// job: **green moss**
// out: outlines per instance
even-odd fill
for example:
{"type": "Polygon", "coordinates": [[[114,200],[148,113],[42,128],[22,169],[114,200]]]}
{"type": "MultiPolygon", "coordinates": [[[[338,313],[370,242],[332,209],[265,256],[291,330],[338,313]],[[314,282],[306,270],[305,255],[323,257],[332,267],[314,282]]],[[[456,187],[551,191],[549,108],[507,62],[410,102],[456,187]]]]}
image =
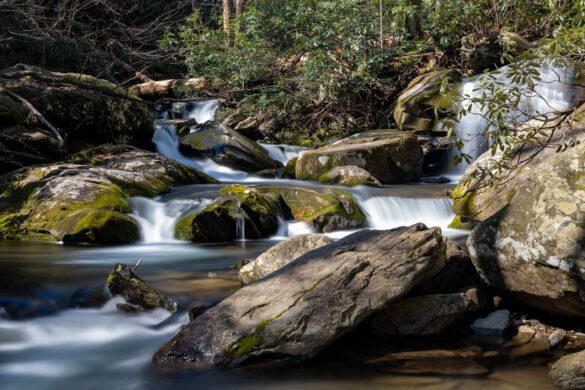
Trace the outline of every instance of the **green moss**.
{"type": "Polygon", "coordinates": [[[104,244],[120,244],[136,242],[140,236],[138,227],[132,218],[120,213],[106,210],[97,210],[84,213],[83,217],[79,219],[70,233],[64,235],[63,240],[66,243],[73,243],[86,242],[104,244]]]}
{"type": "Polygon", "coordinates": [[[453,204],[452,209],[455,214],[459,216],[474,216],[474,210],[473,201],[476,193],[469,191],[458,185],[451,193],[451,197],[453,200],[453,204]]]}
{"type": "Polygon", "coordinates": [[[313,146],[313,142],[309,139],[305,139],[299,143],[299,146],[304,147],[311,147],[313,146]]]}
{"type": "Polygon", "coordinates": [[[193,214],[185,217],[179,220],[176,224],[174,229],[175,237],[180,240],[186,241],[190,241],[193,236],[193,220],[197,214],[193,214]]]}
{"type": "Polygon", "coordinates": [[[255,350],[262,342],[262,337],[257,333],[252,333],[251,335],[242,337],[233,345],[225,352],[227,356],[232,359],[236,359],[241,358],[247,355],[251,352],[255,350]]]}

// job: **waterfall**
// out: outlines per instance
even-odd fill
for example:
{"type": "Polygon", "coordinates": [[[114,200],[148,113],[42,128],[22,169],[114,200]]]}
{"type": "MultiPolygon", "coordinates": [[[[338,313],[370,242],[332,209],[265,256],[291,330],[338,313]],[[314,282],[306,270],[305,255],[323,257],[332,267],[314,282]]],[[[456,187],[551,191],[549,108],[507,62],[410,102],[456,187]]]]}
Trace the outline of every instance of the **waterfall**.
{"type": "Polygon", "coordinates": [[[369,227],[382,230],[411,225],[420,222],[430,227],[437,226],[442,228],[446,228],[454,216],[451,210],[452,202],[449,198],[409,198],[386,196],[376,196],[360,202],[363,211],[367,214],[369,227]]]}
{"type": "MultiPolygon", "coordinates": [[[[554,64],[543,64],[537,69],[539,79],[534,80],[534,88],[521,95],[517,109],[511,111],[506,119],[513,125],[519,125],[535,115],[549,115],[557,111],[570,109],[577,103],[580,93],[571,83],[575,79],[576,71],[573,66],[554,64]]],[[[508,85],[518,87],[510,78],[510,65],[498,70],[479,77],[464,79],[461,84],[461,106],[466,109],[470,106],[471,110],[454,125],[455,136],[464,142],[462,150],[458,152],[454,146],[450,153],[450,161],[457,153],[464,153],[471,157],[472,162],[489,149],[490,140],[484,139],[482,134],[489,125],[488,121],[484,116],[486,112],[474,99],[480,98],[488,90],[482,84],[487,76],[500,87],[508,85]]],[[[448,176],[460,177],[470,164],[464,161],[459,164],[449,168],[448,176]]],[[[440,122],[439,127],[444,126],[440,122]]]]}
{"type": "MultiPolygon", "coordinates": [[[[156,146],[157,152],[167,157],[203,172],[214,178],[224,182],[245,181],[249,176],[246,172],[234,170],[224,166],[219,165],[209,158],[192,158],[184,155],[179,151],[180,139],[175,125],[164,124],[164,122],[157,124],[153,138],[153,142],[156,146]]],[[[171,108],[170,112],[184,119],[194,118],[199,123],[203,123],[215,120],[216,114],[219,107],[219,101],[216,99],[198,102],[174,104],[171,108]]],[[[165,120],[169,120],[169,113],[165,112],[160,119],[165,120]]]]}
{"type": "Polygon", "coordinates": [[[133,209],[131,216],[136,220],[140,228],[141,238],[143,243],[175,242],[174,228],[179,219],[192,212],[212,202],[212,199],[188,200],[178,199],[167,202],[141,197],[128,198],[128,200],[133,209]]]}
{"type": "Polygon", "coordinates": [[[310,150],[307,148],[302,147],[287,145],[280,145],[260,143],[260,144],[269,154],[272,159],[280,162],[284,165],[293,158],[299,158],[303,151],[310,150]]]}

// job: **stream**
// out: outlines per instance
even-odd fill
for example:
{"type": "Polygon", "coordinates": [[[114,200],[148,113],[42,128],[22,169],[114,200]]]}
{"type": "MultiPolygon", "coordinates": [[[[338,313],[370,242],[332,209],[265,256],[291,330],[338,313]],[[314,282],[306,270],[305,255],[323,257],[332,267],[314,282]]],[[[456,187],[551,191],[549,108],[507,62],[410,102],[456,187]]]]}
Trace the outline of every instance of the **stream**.
{"type": "MultiPolygon", "coordinates": [[[[303,389],[403,388],[425,387],[431,389],[489,388],[508,389],[524,388],[543,389],[551,388],[547,365],[539,362],[530,365],[498,367],[485,378],[400,375],[362,368],[349,353],[327,354],[310,362],[286,368],[258,369],[164,371],[151,367],[151,355],[175,334],[189,320],[185,311],[172,315],[162,310],[136,314],[117,312],[115,298],[101,308],[72,308],[88,290],[101,288],[113,265],[119,262],[133,264],[139,259],[144,259],[138,273],[143,279],[176,298],[182,307],[213,303],[237,290],[240,285],[233,265],[241,260],[255,257],[280,240],[312,231],[306,224],[283,221],[276,236],[262,240],[238,240],[232,243],[204,245],[181,242],[174,238],[173,227],[181,217],[210,203],[225,184],[178,186],[169,194],[152,199],[137,197],[128,199],[141,230],[141,242],[133,245],[113,247],[70,247],[54,244],[0,241],[0,389],[86,389],[269,388],[303,389]],[[19,313],[17,318],[7,319],[10,313],[19,313]]],[[[368,229],[388,229],[420,222],[442,228],[445,236],[463,241],[468,233],[446,228],[453,217],[450,199],[445,196],[463,173],[465,167],[447,167],[444,175],[453,180],[447,184],[419,184],[346,188],[356,199],[367,216],[368,229]]],[[[224,183],[267,184],[324,187],[320,183],[260,178],[219,165],[208,159],[194,159],[181,154],[178,147],[179,138],[174,126],[160,124],[153,139],[159,153],[209,174],[224,183]]],[[[573,76],[573,69],[555,68],[555,74],[561,74],[560,82],[552,80],[548,71],[541,70],[543,82],[537,86],[542,96],[552,98],[555,110],[572,106],[577,94],[565,84],[573,76]]],[[[457,134],[467,142],[465,152],[476,158],[487,148],[489,141],[477,139],[485,125],[476,109],[457,125],[457,134]]],[[[184,112],[184,117],[194,118],[200,123],[214,120],[220,107],[217,100],[190,103],[161,113],[159,119],[168,119],[173,110],[184,112]]],[[[303,153],[303,148],[281,145],[263,145],[273,159],[284,162],[303,153]]],[[[461,86],[465,93],[476,94],[475,80],[465,80],[461,86]]],[[[524,102],[540,113],[548,110],[533,100],[524,102]]],[[[336,231],[328,234],[337,239],[354,231],[336,231]]]]}

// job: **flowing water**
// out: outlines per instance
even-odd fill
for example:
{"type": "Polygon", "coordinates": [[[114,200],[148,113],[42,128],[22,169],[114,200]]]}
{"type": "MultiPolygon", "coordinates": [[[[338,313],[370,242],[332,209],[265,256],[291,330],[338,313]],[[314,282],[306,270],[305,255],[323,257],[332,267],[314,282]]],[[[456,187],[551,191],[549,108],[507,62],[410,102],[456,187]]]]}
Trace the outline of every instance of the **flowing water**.
{"type": "MultiPolygon", "coordinates": [[[[425,387],[431,389],[485,388],[489,389],[550,388],[546,366],[541,364],[526,366],[497,368],[491,375],[481,379],[461,377],[413,376],[393,374],[363,367],[347,353],[332,353],[302,365],[284,368],[191,371],[187,370],[160,371],[150,365],[150,357],[188,321],[184,311],[174,315],[161,310],[148,313],[128,314],[115,311],[116,300],[111,299],[100,308],[82,308],[85,298],[103,290],[105,278],[116,262],[132,264],[143,258],[138,272],[142,278],[177,299],[181,307],[214,303],[240,287],[233,265],[243,259],[254,258],[281,239],[313,231],[306,223],[281,220],[275,237],[263,240],[244,240],[243,225],[237,242],[212,245],[198,245],[176,241],[173,232],[174,225],[181,217],[208,204],[216,197],[223,184],[181,186],[169,194],[152,199],[137,197],[129,199],[142,236],[139,244],[116,247],[67,247],[55,244],[0,242],[0,389],[94,389],[267,388],[307,389],[404,388],[425,387]]],[[[452,218],[451,201],[444,194],[453,184],[411,184],[378,188],[360,187],[349,189],[366,214],[369,228],[386,229],[420,222],[441,227],[446,235],[456,238],[466,232],[448,230],[447,226],[452,218]]],[[[255,178],[246,173],[223,167],[208,159],[194,159],[181,154],[175,126],[161,121],[153,139],[159,152],[184,164],[197,168],[226,183],[241,182],[251,185],[271,184],[322,187],[319,183],[255,178]]],[[[174,105],[170,110],[160,113],[160,119],[194,118],[200,123],[214,120],[218,109],[217,99],[201,102],[174,105]]],[[[476,139],[483,126],[477,115],[471,114],[461,121],[457,130],[474,157],[484,148],[476,139]]],[[[558,110],[571,104],[573,97],[551,82],[537,88],[558,110]]],[[[304,148],[262,144],[272,158],[285,163],[303,152],[304,148]]],[[[462,85],[465,92],[476,93],[475,81],[468,80],[462,85]]],[[[523,102],[537,110],[545,110],[537,101],[523,102]]],[[[458,176],[462,168],[452,167],[447,175],[458,176]]],[[[330,234],[336,239],[352,232],[343,231],[330,234]]]]}

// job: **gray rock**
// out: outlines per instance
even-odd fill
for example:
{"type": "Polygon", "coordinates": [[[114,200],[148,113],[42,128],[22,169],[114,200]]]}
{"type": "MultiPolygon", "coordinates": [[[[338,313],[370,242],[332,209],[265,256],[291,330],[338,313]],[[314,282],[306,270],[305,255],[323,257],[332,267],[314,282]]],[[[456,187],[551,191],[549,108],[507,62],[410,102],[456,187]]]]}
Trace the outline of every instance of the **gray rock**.
{"type": "Polygon", "coordinates": [[[415,136],[397,131],[387,130],[380,130],[358,134],[324,147],[304,152],[297,162],[295,168],[295,177],[299,180],[317,180],[332,169],[339,166],[355,166],[363,169],[368,172],[380,182],[384,184],[404,183],[418,180],[422,171],[423,155],[422,149],[415,136]]]}
{"type": "Polygon", "coordinates": [[[582,351],[565,356],[558,360],[552,367],[550,374],[552,380],[555,385],[564,389],[585,389],[585,351],[582,351]]]}
{"type": "Polygon", "coordinates": [[[371,331],[374,335],[388,336],[401,335],[405,336],[420,335],[433,335],[440,334],[450,331],[463,320],[466,314],[476,311],[484,306],[485,300],[480,291],[475,288],[471,288],[461,293],[420,296],[400,301],[374,316],[372,320],[371,331]]]}
{"type": "Polygon", "coordinates": [[[349,186],[363,185],[376,186],[381,186],[381,183],[374,176],[364,169],[354,166],[337,166],[332,169],[320,177],[319,182],[326,184],[339,184],[349,186]]]}
{"type": "Polygon", "coordinates": [[[238,112],[236,112],[226,117],[222,122],[225,126],[232,128],[236,127],[238,124],[246,119],[246,116],[238,112]]]}
{"type": "Polygon", "coordinates": [[[173,312],[177,310],[177,303],[170,298],[164,295],[161,291],[154,287],[147,284],[141,279],[124,264],[118,264],[115,265],[107,280],[106,284],[112,295],[122,297],[128,302],[117,309],[127,312],[133,312],[140,311],[140,308],[147,310],[152,310],[160,308],[173,312]]]}
{"type": "Polygon", "coordinates": [[[154,362],[195,366],[236,366],[251,359],[290,358],[312,358],[341,336],[348,332],[374,313],[397,301],[412,288],[440,271],[445,262],[446,248],[439,228],[427,229],[422,223],[410,227],[384,231],[363,230],[334,243],[310,252],[265,278],[239,290],[191,322],[154,355],[154,362]]]}
{"type": "Polygon", "coordinates": [[[493,335],[498,336],[503,335],[505,331],[509,328],[511,324],[510,319],[510,311],[503,309],[505,310],[498,310],[493,312],[485,318],[478,319],[472,323],[471,328],[474,332],[476,334],[480,336],[491,336],[493,335]]]}
{"type": "Polygon", "coordinates": [[[269,249],[254,260],[241,268],[239,272],[239,277],[243,284],[249,284],[274,272],[308,252],[334,242],[331,238],[322,235],[312,234],[306,234],[304,235],[299,235],[277,244],[269,249]]]}
{"type": "Polygon", "coordinates": [[[197,128],[196,131],[184,136],[180,140],[180,148],[183,153],[199,156],[205,156],[211,159],[217,163],[235,169],[252,173],[268,169],[279,169],[284,167],[280,162],[271,159],[267,151],[255,142],[234,130],[220,124],[206,124],[197,128]]]}
{"type": "Polygon", "coordinates": [[[260,122],[254,117],[250,117],[238,123],[234,129],[241,134],[253,140],[259,140],[262,136],[259,130],[259,126],[260,122]]]}
{"type": "Polygon", "coordinates": [[[549,337],[549,346],[551,349],[556,347],[561,344],[567,334],[567,332],[563,329],[556,329],[549,337]]]}

